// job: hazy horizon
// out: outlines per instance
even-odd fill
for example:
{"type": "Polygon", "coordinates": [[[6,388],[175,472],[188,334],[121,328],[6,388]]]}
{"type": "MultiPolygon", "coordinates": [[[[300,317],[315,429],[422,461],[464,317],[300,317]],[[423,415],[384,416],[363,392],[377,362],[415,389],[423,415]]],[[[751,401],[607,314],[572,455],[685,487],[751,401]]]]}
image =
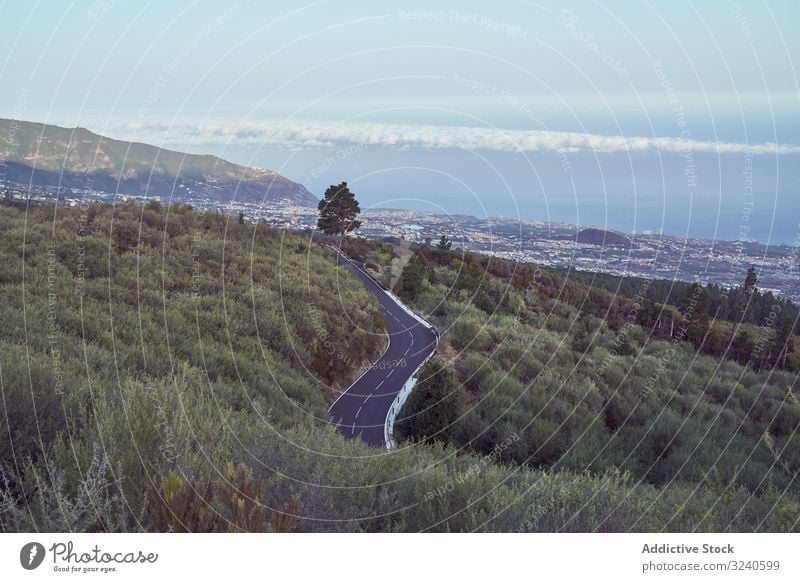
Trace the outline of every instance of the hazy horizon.
{"type": "Polygon", "coordinates": [[[6,13],[20,24],[19,31],[0,40],[7,56],[0,67],[10,97],[0,107],[0,116],[88,128],[100,134],[198,153],[214,153],[232,161],[274,169],[320,196],[328,184],[347,179],[366,208],[394,206],[408,209],[596,225],[626,232],[659,231],[678,236],[753,240],[775,244],[796,242],[799,230],[800,91],[793,64],[800,50],[800,39],[784,27],[800,17],[799,5],[781,1],[756,9],[731,3],[721,7],[678,3],[632,11],[623,3],[574,2],[557,8],[523,1],[489,8],[479,2],[445,2],[432,8],[363,6],[351,2],[271,3],[269,8],[243,1],[225,7],[204,0],[188,7],[80,2],[70,8],[48,2],[33,8],[9,5],[6,13]]]}
{"type": "Polygon", "coordinates": [[[599,124],[576,133],[566,122],[557,125],[566,129],[538,130],[383,122],[333,122],[314,120],[264,120],[242,125],[229,120],[156,120],[149,122],[103,121],[88,117],[76,124],[67,119],[52,120],[60,125],[80,125],[113,138],[134,140],[191,153],[211,153],[237,163],[272,169],[305,186],[319,198],[329,184],[347,180],[358,194],[363,208],[395,208],[430,212],[598,226],[627,233],[652,232],[684,237],[755,241],[772,244],[797,244],[800,197],[781,195],[792,190],[800,181],[796,140],[798,114],[784,113],[781,133],[748,142],[741,141],[731,117],[714,119],[716,134],[699,131],[700,123],[690,140],[665,133],[648,137],[636,131],[629,114],[624,120],[632,129],[624,136],[603,135],[599,124]],[[458,148],[454,142],[470,139],[475,147],[458,148]],[[771,153],[770,143],[778,143],[783,153],[771,153]]]}

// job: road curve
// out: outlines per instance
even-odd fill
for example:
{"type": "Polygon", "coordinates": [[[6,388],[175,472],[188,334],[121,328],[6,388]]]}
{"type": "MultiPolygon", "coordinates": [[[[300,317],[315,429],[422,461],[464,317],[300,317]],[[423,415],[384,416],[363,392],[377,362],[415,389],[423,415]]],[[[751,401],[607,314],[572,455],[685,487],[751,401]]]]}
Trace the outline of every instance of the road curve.
{"type": "Polygon", "coordinates": [[[373,293],[379,302],[389,340],[388,347],[379,359],[375,362],[332,404],[329,413],[338,430],[348,438],[360,438],[372,446],[386,447],[385,427],[389,410],[393,402],[405,384],[436,348],[437,338],[434,331],[419,321],[391,295],[386,291],[357,263],[337,251],[340,263],[346,264],[362,282],[367,290],[373,293]]]}

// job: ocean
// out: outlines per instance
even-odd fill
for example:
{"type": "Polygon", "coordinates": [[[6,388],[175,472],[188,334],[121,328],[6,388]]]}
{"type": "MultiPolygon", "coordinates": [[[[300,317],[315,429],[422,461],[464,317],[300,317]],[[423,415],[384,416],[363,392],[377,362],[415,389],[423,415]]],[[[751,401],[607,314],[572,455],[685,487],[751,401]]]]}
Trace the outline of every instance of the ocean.
{"type": "MultiPolygon", "coordinates": [[[[180,145],[194,152],[214,153],[236,162],[267,167],[307,186],[318,197],[328,185],[346,180],[364,208],[400,208],[432,212],[567,223],[607,228],[626,233],[661,232],[670,235],[731,240],[743,239],[772,244],[796,244],[800,235],[800,153],[746,152],[739,148],[719,155],[701,147],[680,151],[652,147],[630,151],[606,150],[598,137],[599,146],[570,152],[553,150],[520,152],[374,143],[310,143],[297,147],[230,141],[224,145],[180,145]]],[[[750,111],[745,114],[710,115],[689,111],[681,121],[671,114],[649,115],[628,111],[613,115],[590,111],[568,118],[540,118],[538,129],[587,133],[599,136],[636,136],[681,139],[703,142],[758,145],[772,143],[800,145],[800,113],[792,111],[750,111]]],[[[492,128],[520,130],[537,128],[496,118],[492,128]]],[[[427,125],[428,140],[434,140],[437,128],[427,125]]],[[[441,132],[445,135],[452,127],[444,124],[442,119],[441,132]]]]}

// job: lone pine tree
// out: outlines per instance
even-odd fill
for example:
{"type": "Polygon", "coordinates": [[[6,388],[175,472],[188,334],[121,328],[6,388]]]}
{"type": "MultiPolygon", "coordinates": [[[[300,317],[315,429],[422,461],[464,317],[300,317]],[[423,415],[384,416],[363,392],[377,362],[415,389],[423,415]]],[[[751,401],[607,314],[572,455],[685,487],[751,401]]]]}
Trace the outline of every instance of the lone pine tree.
{"type": "Polygon", "coordinates": [[[320,214],[317,225],[326,235],[339,235],[343,238],[345,234],[359,228],[362,224],[356,218],[360,212],[360,208],[354,194],[350,191],[346,182],[342,182],[338,185],[332,185],[327,188],[322,199],[319,203],[318,207],[320,214]]]}

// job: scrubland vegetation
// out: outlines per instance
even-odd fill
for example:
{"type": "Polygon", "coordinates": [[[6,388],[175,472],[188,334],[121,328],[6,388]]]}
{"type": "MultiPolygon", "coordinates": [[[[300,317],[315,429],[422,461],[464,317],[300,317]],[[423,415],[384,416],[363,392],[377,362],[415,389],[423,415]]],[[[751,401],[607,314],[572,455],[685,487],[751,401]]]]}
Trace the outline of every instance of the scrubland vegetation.
{"type": "MultiPolygon", "coordinates": [[[[153,204],[65,208],[0,207],[0,282],[3,288],[0,334],[0,531],[798,531],[800,515],[796,477],[800,462],[795,371],[751,366],[698,354],[693,343],[666,336],[669,320],[623,327],[633,303],[622,305],[608,292],[593,290],[586,308],[587,285],[571,282],[560,295],[562,276],[529,266],[515,272],[514,265],[443,250],[417,249],[398,277],[392,275],[393,248],[368,241],[348,241],[348,251],[365,261],[443,333],[438,356],[423,371],[421,382],[404,411],[404,444],[390,453],[341,437],[327,421],[328,403],[384,346],[381,316],[374,298],[322,246],[302,237],[183,207],[153,204]]],[[[678,308],[659,310],[680,321],[678,308]]]]}

